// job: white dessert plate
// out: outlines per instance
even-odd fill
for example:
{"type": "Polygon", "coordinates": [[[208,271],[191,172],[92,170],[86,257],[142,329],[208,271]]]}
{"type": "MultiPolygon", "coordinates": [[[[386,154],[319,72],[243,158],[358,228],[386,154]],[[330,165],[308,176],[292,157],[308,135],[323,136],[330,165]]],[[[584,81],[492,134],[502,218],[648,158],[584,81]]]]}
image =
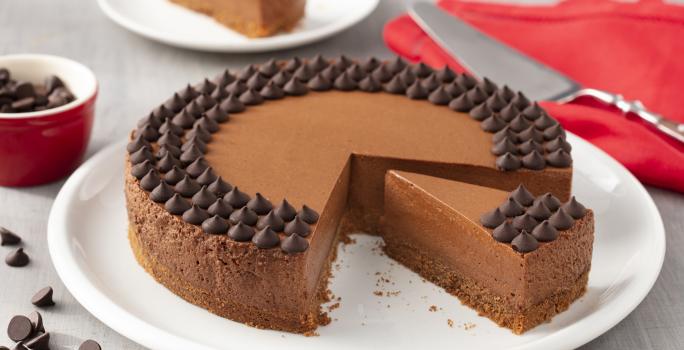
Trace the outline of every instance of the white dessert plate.
{"type": "Polygon", "coordinates": [[[112,145],[85,162],[64,185],[56,199],[49,217],[48,238],[50,254],[61,279],[77,300],[96,317],[116,331],[147,347],[168,350],[204,349],[390,349],[453,348],[476,349],[573,349],[605,332],[627,316],[643,299],[652,287],[660,271],[665,251],[665,233],[659,213],[647,192],[629,172],[602,151],[573,135],[569,135],[575,161],[574,194],[596,213],[596,235],[592,265],[587,292],[581,299],[551,321],[519,336],[478,315],[455,298],[384,256],[377,247],[381,239],[357,234],[355,244],[339,247],[338,259],[333,269],[332,292],[342,299],[339,307],[331,311],[332,323],[317,330],[318,336],[308,337],[275,331],[255,329],[214,315],[181,299],[153,280],[135,261],[127,240],[127,219],[123,190],[124,143],[112,145]]]}
{"type": "Polygon", "coordinates": [[[101,9],[111,19],[128,30],[143,36],[169,45],[198,50],[222,52],[263,52],[300,46],[329,37],[354,25],[366,17],[377,7],[379,0],[307,0],[305,16],[292,31],[278,34],[270,37],[250,39],[221,25],[209,17],[164,0],[98,0],[101,9]]]}

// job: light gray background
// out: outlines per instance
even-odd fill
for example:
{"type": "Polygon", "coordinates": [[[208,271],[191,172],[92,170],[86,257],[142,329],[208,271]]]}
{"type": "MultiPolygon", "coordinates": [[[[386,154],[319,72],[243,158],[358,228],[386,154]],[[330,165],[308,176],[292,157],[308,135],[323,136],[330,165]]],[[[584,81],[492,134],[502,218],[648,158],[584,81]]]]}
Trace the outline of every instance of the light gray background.
{"type": "MultiPolygon", "coordinates": [[[[0,54],[29,53],[45,53],[66,56],[88,65],[98,77],[101,89],[97,109],[97,116],[88,157],[110,143],[124,138],[137,120],[176,89],[207,76],[212,76],[226,67],[235,68],[274,57],[311,56],[321,51],[328,57],[344,53],[352,57],[388,57],[392,54],[384,45],[381,38],[383,23],[404,11],[407,2],[414,0],[384,0],[371,16],[355,27],[326,41],[301,48],[272,53],[244,55],[214,54],[177,49],[141,38],[119,27],[104,16],[94,1],[60,0],[0,0],[0,54]]],[[[48,214],[54,198],[63,182],[26,189],[0,188],[0,225],[20,233],[25,238],[25,247],[33,260],[28,267],[21,269],[11,268],[0,262],[0,345],[10,345],[3,329],[13,314],[29,313],[33,308],[29,301],[33,292],[46,285],[53,285],[58,306],[43,312],[47,329],[53,333],[52,349],[74,349],[85,338],[97,339],[105,349],[143,349],[108,328],[83,309],[64,288],[51,264],[45,240],[48,214]]],[[[587,345],[582,349],[684,349],[684,214],[684,196],[664,190],[649,188],[665,222],[668,249],[661,274],[652,291],[635,311],[613,329],[587,345]]],[[[10,250],[4,247],[0,251],[0,259],[10,250]]]]}

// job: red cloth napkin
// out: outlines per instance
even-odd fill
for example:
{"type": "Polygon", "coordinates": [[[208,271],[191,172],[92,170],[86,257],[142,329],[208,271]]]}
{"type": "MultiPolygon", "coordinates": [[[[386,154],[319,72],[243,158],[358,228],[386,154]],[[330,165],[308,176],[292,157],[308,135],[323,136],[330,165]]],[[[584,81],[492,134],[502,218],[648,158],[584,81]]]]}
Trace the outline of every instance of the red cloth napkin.
{"type": "MultiPolygon", "coordinates": [[[[475,26],[492,36],[554,68],[586,86],[623,94],[628,99],[640,99],[650,110],[684,123],[684,7],[651,0],[637,3],[616,2],[604,0],[572,0],[551,6],[522,6],[442,0],[438,2],[442,8],[475,26]]],[[[619,112],[590,103],[578,103],[565,105],[544,101],[543,106],[569,130],[587,140],[610,154],[624,165],[644,183],[684,192],[684,146],[638,122],[624,118],[619,112]]],[[[462,72],[462,67],[435,44],[406,14],[387,23],[384,32],[385,41],[392,50],[413,61],[421,60],[437,68],[446,64],[462,72]]]]}

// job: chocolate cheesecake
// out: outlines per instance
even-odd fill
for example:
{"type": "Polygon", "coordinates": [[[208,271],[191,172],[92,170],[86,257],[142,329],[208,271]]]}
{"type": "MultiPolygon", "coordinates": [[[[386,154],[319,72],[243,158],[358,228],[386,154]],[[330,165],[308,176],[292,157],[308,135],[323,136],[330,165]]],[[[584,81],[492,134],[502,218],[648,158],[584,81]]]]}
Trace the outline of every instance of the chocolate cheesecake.
{"type": "Polygon", "coordinates": [[[170,0],[171,2],[212,17],[218,22],[248,37],[263,37],[270,36],[279,32],[292,29],[304,15],[306,0],[170,0]]]}
{"type": "MultiPolygon", "coordinates": [[[[409,64],[398,58],[385,62],[373,58],[359,62],[343,56],[330,61],[320,56],[307,60],[271,61],[233,73],[226,71],[216,77],[181,89],[139,122],[127,147],[126,186],[130,241],[137,260],[158,281],[183,298],[221,316],[256,327],[306,333],[329,321],[319,308],[327,297],[327,282],[338,241],[352,231],[387,236],[387,252],[432,281],[439,273],[457,277],[464,268],[440,261],[445,269],[428,272],[404,256],[403,248],[415,234],[405,233],[433,220],[427,216],[413,218],[414,224],[399,228],[391,223],[400,205],[388,197],[389,171],[403,171],[506,193],[522,186],[535,196],[546,194],[564,203],[570,200],[572,169],[571,148],[559,123],[519,92],[445,68],[435,70],[421,63],[409,64]]],[[[509,259],[532,260],[537,258],[567,260],[570,249],[543,248],[554,244],[540,243],[536,251],[499,243],[491,230],[481,228],[473,243],[505,250],[509,259]]],[[[533,295],[522,294],[500,305],[500,313],[524,313],[542,301],[534,298],[545,294],[558,312],[582,292],[555,301],[555,294],[541,293],[533,295]]],[[[519,333],[555,314],[550,311],[529,321],[503,321],[488,314],[495,321],[519,333]]],[[[566,243],[591,256],[591,244],[574,240],[581,235],[571,235],[566,243]]],[[[463,199],[462,206],[474,205],[473,213],[485,214],[475,195],[463,199]]],[[[492,293],[499,293],[508,287],[493,288],[487,279],[481,286],[492,293]]],[[[445,214],[443,225],[451,224],[460,213],[445,214]]],[[[442,233],[477,229],[457,225],[442,233]]],[[[539,241],[529,232],[524,236],[526,241],[539,241]]],[[[548,279],[554,276],[535,274],[534,278],[548,279]]],[[[466,297],[448,286],[462,301],[466,297]]],[[[421,198],[418,193],[402,198],[421,198]]],[[[574,282],[586,285],[586,279],[574,282]]]]}

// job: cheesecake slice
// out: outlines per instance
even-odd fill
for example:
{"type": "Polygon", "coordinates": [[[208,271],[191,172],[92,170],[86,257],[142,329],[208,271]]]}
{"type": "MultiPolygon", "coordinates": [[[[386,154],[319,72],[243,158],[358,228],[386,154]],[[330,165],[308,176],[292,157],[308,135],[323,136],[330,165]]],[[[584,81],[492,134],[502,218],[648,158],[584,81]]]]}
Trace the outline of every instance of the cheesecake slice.
{"type": "Polygon", "coordinates": [[[212,17],[220,23],[248,37],[263,37],[270,36],[278,32],[292,29],[304,15],[306,0],[170,0],[174,3],[212,17]]]}
{"type": "Polygon", "coordinates": [[[561,203],[551,195],[533,196],[522,186],[511,192],[450,180],[406,172],[388,171],[385,183],[385,213],[381,221],[381,228],[388,255],[459,298],[461,302],[500,325],[520,334],[564,311],[585,292],[591,263],[594,220],[593,213],[572,199],[566,203],[561,203]]]}

